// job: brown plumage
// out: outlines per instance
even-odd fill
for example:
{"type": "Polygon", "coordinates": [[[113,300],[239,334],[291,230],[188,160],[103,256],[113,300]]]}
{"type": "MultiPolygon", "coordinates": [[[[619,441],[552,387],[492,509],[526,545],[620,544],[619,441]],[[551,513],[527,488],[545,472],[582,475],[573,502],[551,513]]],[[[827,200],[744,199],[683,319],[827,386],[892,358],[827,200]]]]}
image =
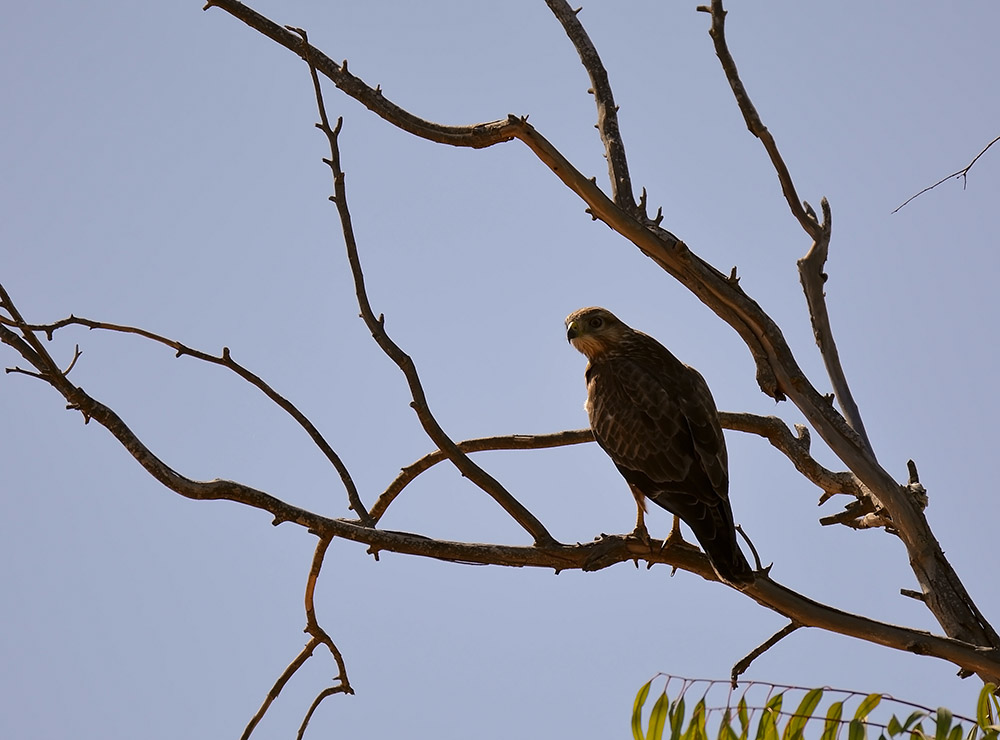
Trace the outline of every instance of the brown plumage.
{"type": "Polygon", "coordinates": [[[655,339],[624,324],[606,309],[591,306],[574,312],[566,320],[568,340],[589,359],[586,371],[588,394],[586,408],[597,443],[607,452],[631,488],[638,504],[637,535],[646,536],[643,515],[645,497],[676,515],[690,527],[721,578],[736,586],[753,583],[753,572],[737,544],[733,516],[728,496],[728,466],[726,446],[714,400],[704,379],[695,369],[683,364],[655,339]]]}

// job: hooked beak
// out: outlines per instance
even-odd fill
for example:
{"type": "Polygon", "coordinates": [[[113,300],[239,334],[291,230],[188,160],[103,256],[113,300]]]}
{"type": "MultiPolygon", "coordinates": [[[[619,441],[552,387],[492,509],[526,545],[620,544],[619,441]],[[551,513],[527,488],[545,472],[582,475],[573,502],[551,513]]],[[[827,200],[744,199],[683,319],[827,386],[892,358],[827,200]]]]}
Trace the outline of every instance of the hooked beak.
{"type": "Polygon", "coordinates": [[[567,326],[567,340],[571,342],[580,335],[579,328],[576,321],[571,321],[567,326]]]}

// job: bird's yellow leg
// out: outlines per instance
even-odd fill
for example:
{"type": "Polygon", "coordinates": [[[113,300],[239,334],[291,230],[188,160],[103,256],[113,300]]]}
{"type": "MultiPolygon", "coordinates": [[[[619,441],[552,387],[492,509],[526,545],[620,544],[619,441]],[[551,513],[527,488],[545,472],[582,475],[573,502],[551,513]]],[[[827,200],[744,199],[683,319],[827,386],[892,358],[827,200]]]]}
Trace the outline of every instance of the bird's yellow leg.
{"type": "Polygon", "coordinates": [[[644,517],[646,509],[645,502],[645,496],[630,485],[637,507],[637,512],[636,525],[634,530],[632,536],[649,545],[650,541],[649,535],[644,521],[644,517]]]}
{"type": "Polygon", "coordinates": [[[670,545],[684,543],[686,544],[681,532],[680,525],[680,520],[678,516],[674,514],[672,528],[668,536],[665,541],[665,543],[670,545]]]}

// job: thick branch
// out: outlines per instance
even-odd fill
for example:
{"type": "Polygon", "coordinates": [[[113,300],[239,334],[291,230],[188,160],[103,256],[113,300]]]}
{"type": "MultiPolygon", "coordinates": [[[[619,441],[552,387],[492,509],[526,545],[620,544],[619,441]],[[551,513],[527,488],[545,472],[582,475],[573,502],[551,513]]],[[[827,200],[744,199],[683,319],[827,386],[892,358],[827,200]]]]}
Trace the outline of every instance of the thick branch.
{"type": "MultiPolygon", "coordinates": [[[[920,508],[877,462],[865,437],[859,414],[847,421],[819,402],[815,390],[802,378],[801,392],[789,391],[789,396],[833,450],[887,510],[908,553],[911,566],[927,599],[927,605],[948,634],[967,641],[1000,649],[1000,638],[992,627],[981,615],[958,576],[945,557],[920,508]]],[[[703,6],[698,9],[711,13],[712,21],[711,34],[719,57],[750,131],[761,139],[777,173],[790,208],[799,222],[820,248],[814,261],[809,261],[810,275],[822,272],[818,257],[825,257],[825,245],[829,237],[829,208],[824,205],[825,221],[821,224],[808,206],[799,202],[789,173],[773,139],[764,127],[743,86],[725,41],[724,26],[726,12],[721,0],[712,0],[711,9],[703,6]]],[[[775,372],[781,382],[783,368],[800,373],[781,337],[775,372]]],[[[823,354],[830,376],[843,380],[841,391],[846,399],[851,399],[836,355],[823,354]]],[[[825,315],[821,285],[818,291],[812,289],[812,299],[825,315]]],[[[821,331],[832,346],[828,319],[821,331]]],[[[849,400],[844,411],[848,413],[853,400],[849,400]]]]}
{"type": "Polygon", "coordinates": [[[509,120],[500,120],[465,126],[445,126],[424,120],[401,108],[384,97],[380,87],[372,88],[349,72],[346,63],[338,64],[288,28],[277,24],[237,0],[209,0],[203,8],[219,7],[269,38],[307,60],[341,90],[396,126],[418,137],[440,143],[464,147],[482,148],[514,139],[509,120]]]}
{"type": "MultiPolygon", "coordinates": [[[[346,520],[328,518],[294,506],[264,492],[233,481],[219,480],[198,482],[179,474],[154,455],[113,411],[68,381],[63,375],[43,378],[66,398],[70,406],[104,426],[152,476],[169,489],[188,498],[200,500],[230,500],[269,512],[277,524],[289,520],[325,538],[338,537],[368,544],[371,551],[388,551],[457,562],[553,568],[556,572],[569,569],[589,569],[599,562],[601,567],[639,558],[692,572],[708,580],[718,580],[707,557],[693,548],[652,541],[648,544],[629,536],[608,537],[583,545],[546,544],[542,546],[517,546],[453,542],[431,539],[419,535],[376,529],[346,520]]],[[[893,648],[941,658],[995,681],[1000,678],[1000,651],[978,647],[964,642],[864,618],[815,602],[780,585],[762,575],[744,592],[761,604],[805,626],[813,626],[893,648]]],[[[0,323],[0,339],[28,357],[32,351],[25,340],[0,323]]]]}
{"type": "Polygon", "coordinates": [[[857,497],[861,494],[861,490],[854,476],[849,473],[831,471],[818,463],[809,453],[810,441],[808,429],[804,426],[797,426],[798,436],[793,435],[783,420],[775,416],[762,416],[745,413],[719,412],[720,420],[723,428],[735,431],[756,434],[765,438],[791,461],[799,473],[825,491],[821,503],[828,499],[830,495],[841,494],[849,494],[857,497]]]}
{"type": "MultiPolygon", "coordinates": [[[[639,219],[620,208],[590,180],[584,177],[543,137],[523,120],[510,116],[506,123],[495,122],[477,127],[448,127],[423,121],[403,111],[304,42],[234,0],[214,0],[211,4],[224,9],[301,56],[315,52],[315,65],[339,87],[391,123],[422,138],[463,146],[485,146],[514,137],[519,138],[574,192],[588,204],[588,212],[625,237],[681,283],[737,331],[747,345],[757,365],[757,380],[764,392],[780,401],[787,394],[833,451],[882,502],[891,514],[910,557],[910,562],[930,609],[948,634],[975,643],[1000,647],[1000,638],[982,618],[923,517],[896,482],[867,451],[863,441],[804,376],[775,322],[732,280],[690,252],[684,243],[646,218],[639,219]]],[[[808,215],[799,201],[780,155],[773,158],[789,206],[803,227],[817,240],[821,225],[808,215]]],[[[713,0],[713,29],[723,22],[724,12],[720,1],[713,0]]],[[[723,45],[722,62],[734,72],[726,77],[738,81],[733,60],[723,45]]],[[[742,84],[733,89],[739,100],[750,103],[742,84]]],[[[778,154],[768,133],[762,139],[770,154],[778,154]]],[[[754,116],[748,116],[748,127],[755,125],[754,116]]],[[[752,105],[740,109],[754,113],[752,105]]]]}
{"type": "Polygon", "coordinates": [[[823,215],[820,237],[816,239],[806,255],[797,262],[801,282],[806,298],[815,340],[819,348],[838,402],[848,423],[858,435],[870,455],[874,458],[874,451],[866,433],[859,409],[850,390],[833,335],[825,298],[824,285],[828,277],[823,270],[828,254],[831,229],[831,213],[828,201],[823,197],[821,204],[823,215]]]}
{"type": "Polygon", "coordinates": [[[598,113],[597,127],[605,147],[605,156],[608,162],[612,196],[615,203],[627,212],[634,213],[636,207],[623,140],[620,131],[617,115],[618,107],[615,102],[607,71],[596,48],[578,18],[581,9],[573,10],[565,0],[546,0],[547,5],[561,24],[574,45],[591,80],[591,91],[594,96],[598,113]]]}
{"type": "MultiPolygon", "coordinates": [[[[423,121],[396,106],[325,57],[318,56],[316,66],[336,84],[385,119],[422,138],[460,146],[481,147],[515,138],[521,139],[574,192],[586,202],[590,213],[627,238],[732,326],[746,342],[756,362],[758,381],[765,392],[780,400],[786,393],[833,451],[887,507],[909,552],[910,560],[928,604],[947,633],[970,643],[1000,646],[994,630],[983,620],[937,543],[918,507],[910,501],[900,485],[869,455],[859,437],[803,375],[777,326],[737,284],[690,252],[676,236],[620,209],[591,180],[584,177],[543,137],[523,120],[514,117],[477,126],[451,127],[423,121]]],[[[220,6],[303,57],[307,44],[234,0],[218,0],[210,4],[220,6]]],[[[212,498],[229,489],[230,482],[210,482],[212,498]]],[[[801,224],[797,195],[785,193],[801,224]]]]}

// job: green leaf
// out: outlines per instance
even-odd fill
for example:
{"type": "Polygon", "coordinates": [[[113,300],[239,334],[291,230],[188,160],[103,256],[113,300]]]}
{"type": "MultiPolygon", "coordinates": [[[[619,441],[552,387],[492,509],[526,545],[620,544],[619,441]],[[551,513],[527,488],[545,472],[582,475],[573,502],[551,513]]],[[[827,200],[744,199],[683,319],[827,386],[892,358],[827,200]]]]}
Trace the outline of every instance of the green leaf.
{"type": "Polygon", "coordinates": [[[961,724],[956,724],[949,733],[947,740],[963,740],[963,736],[964,732],[961,724]]]}
{"type": "Polygon", "coordinates": [[[893,714],[888,721],[887,730],[889,733],[890,737],[894,737],[902,732],[903,728],[895,714],[893,714]]]}
{"type": "Polygon", "coordinates": [[[756,736],[756,740],[778,740],[778,736],[776,723],[783,701],[783,693],[778,693],[767,702],[758,725],[756,736]]]}
{"type": "Polygon", "coordinates": [[[705,709],[705,701],[703,697],[696,705],[693,711],[689,725],[683,736],[683,740],[707,740],[705,709]]]}
{"type": "Polygon", "coordinates": [[[989,699],[994,698],[993,694],[997,687],[991,683],[986,683],[980,693],[977,704],[977,719],[979,726],[985,728],[992,724],[993,720],[993,714],[989,699]]]}
{"type": "Polygon", "coordinates": [[[867,727],[864,721],[856,717],[850,721],[848,728],[848,740],[866,740],[867,734],[867,727]]]}
{"type": "Polygon", "coordinates": [[[821,736],[821,740],[836,740],[839,736],[842,726],[841,722],[843,702],[839,701],[831,704],[827,711],[823,731],[821,736]]]}
{"type": "Polygon", "coordinates": [[[769,721],[764,724],[765,731],[764,740],[779,740],[775,718],[775,715],[771,714],[769,721]]]}
{"type": "MultiPolygon", "coordinates": [[[[916,726],[911,730],[911,740],[927,740],[928,737],[925,732],[923,728],[922,722],[918,722],[916,726]]],[[[924,713],[914,712],[914,714],[922,714],[924,713]]]]}
{"type": "Polygon", "coordinates": [[[681,735],[681,728],[683,723],[685,712],[685,702],[682,695],[671,705],[670,714],[671,740],[679,740],[681,735]]]}
{"type": "MultiPolygon", "coordinates": [[[[645,740],[661,740],[663,733],[664,727],[669,711],[669,700],[665,690],[655,703],[651,712],[649,720],[649,729],[645,740]]],[[[642,735],[638,736],[642,740],[642,735]]]]}
{"type": "Polygon", "coordinates": [[[915,723],[927,716],[926,712],[920,711],[919,710],[911,713],[903,724],[902,729],[903,732],[909,732],[915,723]]]}
{"type": "Polygon", "coordinates": [[[868,695],[859,705],[854,716],[854,720],[866,721],[869,714],[878,706],[882,699],[882,694],[873,694],[868,695]]]}
{"type": "Polygon", "coordinates": [[[801,736],[808,721],[812,716],[823,695],[823,689],[818,688],[808,691],[796,709],[789,721],[782,736],[783,740],[795,740],[796,736],[801,736]]]}
{"type": "Polygon", "coordinates": [[[732,728],[731,723],[732,718],[730,710],[728,707],[724,713],[719,727],[718,740],[739,740],[739,738],[732,728]]]}
{"type": "Polygon", "coordinates": [[[767,702],[766,709],[771,710],[776,715],[780,713],[783,702],[784,693],[778,693],[767,702]]]}
{"type": "Polygon", "coordinates": [[[953,716],[952,711],[944,707],[938,707],[936,714],[936,727],[935,736],[936,740],[948,740],[953,720],[953,716]]]}
{"type": "Polygon", "coordinates": [[[746,740],[749,732],[749,714],[745,697],[742,696],[738,704],[738,717],[741,725],[740,740],[746,740]]]}
{"type": "Polygon", "coordinates": [[[642,730],[642,720],[641,715],[643,707],[648,696],[652,679],[641,687],[636,696],[634,703],[631,722],[632,732],[634,740],[645,740],[642,730]]]}

